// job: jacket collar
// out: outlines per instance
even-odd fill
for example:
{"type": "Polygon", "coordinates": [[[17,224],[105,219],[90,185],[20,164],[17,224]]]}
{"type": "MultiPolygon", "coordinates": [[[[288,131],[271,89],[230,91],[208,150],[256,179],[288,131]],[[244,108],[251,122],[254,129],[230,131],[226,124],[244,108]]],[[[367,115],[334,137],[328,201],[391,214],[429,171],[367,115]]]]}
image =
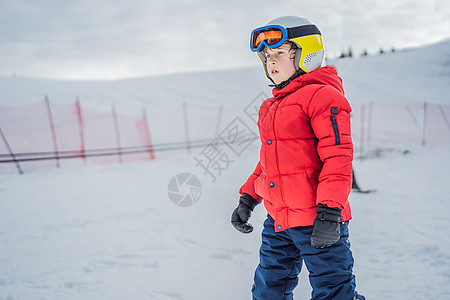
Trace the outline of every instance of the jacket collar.
{"type": "Polygon", "coordinates": [[[315,84],[330,85],[337,89],[340,93],[344,94],[342,79],[338,75],[335,67],[330,65],[329,66],[325,66],[308,73],[300,76],[294,79],[286,86],[282,88],[275,88],[271,91],[275,99],[280,99],[290,94],[307,85],[311,84],[315,84]]]}

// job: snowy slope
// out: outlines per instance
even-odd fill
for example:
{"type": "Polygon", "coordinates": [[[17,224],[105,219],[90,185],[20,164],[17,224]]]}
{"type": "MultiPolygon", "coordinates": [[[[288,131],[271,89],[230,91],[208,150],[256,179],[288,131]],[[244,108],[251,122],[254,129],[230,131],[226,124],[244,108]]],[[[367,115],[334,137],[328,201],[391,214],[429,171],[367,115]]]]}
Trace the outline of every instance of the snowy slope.
{"type": "MultiPolygon", "coordinates": [[[[261,91],[270,95],[270,90],[267,86],[268,82],[261,68],[250,68],[190,73],[111,81],[73,81],[37,78],[7,77],[0,76],[0,105],[4,105],[33,103],[47,95],[53,101],[60,103],[72,103],[77,96],[86,105],[93,107],[109,106],[109,102],[114,102],[122,109],[143,105],[160,106],[187,101],[191,103],[207,103],[240,104],[249,102],[261,91]]],[[[347,94],[352,103],[373,101],[392,102],[396,103],[403,102],[450,102],[449,70],[450,62],[450,40],[446,40],[438,44],[417,49],[399,50],[394,53],[388,52],[383,55],[350,58],[328,61],[329,64],[334,64],[343,78],[347,94]]]]}
{"type": "MultiPolygon", "coordinates": [[[[238,156],[233,156],[233,161],[214,183],[194,161],[202,149],[157,154],[157,160],[122,164],[100,165],[66,165],[62,168],[28,168],[26,174],[19,176],[14,169],[0,171],[0,299],[223,299],[249,299],[253,273],[258,261],[258,251],[265,212],[262,206],[256,209],[251,221],[257,229],[250,235],[240,234],[232,228],[228,219],[238,200],[237,190],[253,169],[257,160],[259,142],[254,142],[238,156]],[[183,172],[193,173],[201,180],[202,194],[196,205],[184,208],[173,205],[168,196],[168,184],[174,176],[183,172]]],[[[355,161],[358,181],[363,188],[377,188],[376,194],[350,194],[354,218],[350,226],[358,288],[369,299],[450,299],[450,241],[448,227],[450,163],[448,159],[449,145],[421,147],[415,144],[405,146],[393,143],[385,146],[376,158],[355,161]]],[[[77,82],[24,78],[0,78],[0,105],[30,104],[48,94],[54,102],[71,103],[77,94],[85,105],[97,108],[108,107],[113,100],[120,111],[131,112],[144,106],[157,112],[175,112],[181,102],[200,104],[232,106],[228,120],[239,114],[261,91],[270,94],[261,70],[251,68],[231,71],[185,74],[109,82],[77,82]]],[[[406,52],[389,53],[382,56],[340,60],[335,63],[343,77],[349,99],[354,103],[369,101],[391,102],[422,101],[426,95],[430,101],[450,102],[450,74],[448,70],[450,41],[406,52]]],[[[295,299],[309,299],[307,271],[303,270],[299,287],[295,291],[295,299]]]]}
{"type": "Polygon", "coordinates": [[[393,53],[389,52],[383,55],[363,57],[352,59],[346,58],[336,62],[337,67],[344,80],[347,95],[352,103],[366,102],[371,101],[393,103],[421,103],[425,101],[433,103],[450,103],[450,51],[450,39],[437,44],[423,47],[418,49],[398,51],[393,53]]]}

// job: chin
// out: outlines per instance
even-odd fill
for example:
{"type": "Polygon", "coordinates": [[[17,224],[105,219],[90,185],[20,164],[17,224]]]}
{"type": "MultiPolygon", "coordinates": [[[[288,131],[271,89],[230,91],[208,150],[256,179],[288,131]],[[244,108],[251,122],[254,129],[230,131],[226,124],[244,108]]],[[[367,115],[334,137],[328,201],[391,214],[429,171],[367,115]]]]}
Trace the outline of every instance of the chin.
{"type": "Polygon", "coordinates": [[[282,83],[283,82],[287,80],[288,79],[284,79],[282,80],[273,80],[276,85],[277,83],[277,85],[282,83]]]}

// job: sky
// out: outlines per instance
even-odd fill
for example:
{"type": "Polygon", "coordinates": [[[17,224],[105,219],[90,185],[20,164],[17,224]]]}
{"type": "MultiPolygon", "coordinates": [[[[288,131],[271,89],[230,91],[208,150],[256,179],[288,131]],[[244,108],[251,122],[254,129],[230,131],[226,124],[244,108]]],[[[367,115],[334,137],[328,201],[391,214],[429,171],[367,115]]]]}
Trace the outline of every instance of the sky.
{"type": "Polygon", "coordinates": [[[294,15],[306,17],[315,23],[321,31],[326,49],[326,56],[332,58],[351,48],[354,55],[358,55],[364,50],[374,54],[382,48],[386,50],[415,47],[440,41],[450,37],[450,5],[448,0],[425,1],[421,0],[365,0],[269,1],[265,0],[253,1],[230,0],[226,1],[186,0],[147,1],[143,0],[98,0],[94,1],[84,0],[37,0],[0,1],[0,76],[25,76],[83,80],[106,80],[186,72],[257,66],[260,62],[255,54],[249,50],[249,35],[252,29],[263,25],[272,19],[285,15],[294,15]]]}

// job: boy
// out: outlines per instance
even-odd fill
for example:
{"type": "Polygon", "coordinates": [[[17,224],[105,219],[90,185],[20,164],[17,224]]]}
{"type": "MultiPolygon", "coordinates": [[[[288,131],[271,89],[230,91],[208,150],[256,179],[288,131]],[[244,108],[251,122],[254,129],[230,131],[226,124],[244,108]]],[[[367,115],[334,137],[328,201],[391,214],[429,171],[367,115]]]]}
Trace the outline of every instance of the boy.
{"type": "Polygon", "coordinates": [[[251,37],[251,50],[257,53],[262,61],[266,75],[273,82],[273,97],[268,99],[261,105],[258,122],[261,142],[260,159],[253,173],[241,188],[239,204],[232,214],[232,225],[242,233],[250,233],[254,228],[247,222],[255,206],[263,201],[268,213],[264,226],[260,251],[260,263],[256,270],[252,289],[253,299],[264,300],[293,299],[293,291],[298,282],[298,275],[304,262],[308,268],[313,300],[326,299],[342,300],[365,299],[355,291],[355,277],[352,272],[353,259],[348,238],[348,221],[352,218],[348,198],[351,187],[353,148],[350,132],[350,106],[344,95],[342,81],[333,66],[321,67],[324,53],[321,34],[317,27],[305,18],[288,16],[274,19],[265,26],[253,30],[251,37]]]}

